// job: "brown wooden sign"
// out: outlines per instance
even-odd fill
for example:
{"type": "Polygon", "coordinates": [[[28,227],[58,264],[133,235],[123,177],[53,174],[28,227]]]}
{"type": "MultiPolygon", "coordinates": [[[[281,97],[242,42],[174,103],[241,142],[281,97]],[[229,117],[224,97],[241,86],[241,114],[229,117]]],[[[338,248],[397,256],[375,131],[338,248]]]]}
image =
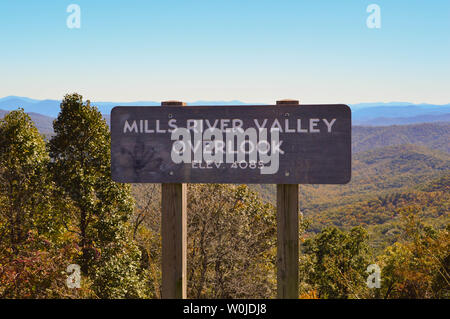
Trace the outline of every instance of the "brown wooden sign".
{"type": "Polygon", "coordinates": [[[111,145],[112,177],[116,182],[137,183],[242,183],[299,184],[345,184],[351,180],[351,112],[348,105],[337,105],[314,105],[202,106],[172,107],[115,107],[111,112],[111,145]]]}

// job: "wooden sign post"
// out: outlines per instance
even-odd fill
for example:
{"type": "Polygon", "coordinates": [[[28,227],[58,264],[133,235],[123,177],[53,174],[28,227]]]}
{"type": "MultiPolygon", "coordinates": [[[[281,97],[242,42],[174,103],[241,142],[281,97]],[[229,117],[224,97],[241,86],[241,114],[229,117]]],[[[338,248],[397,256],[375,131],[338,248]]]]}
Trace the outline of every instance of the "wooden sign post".
{"type": "Polygon", "coordinates": [[[163,107],[115,107],[111,112],[111,173],[114,181],[125,183],[162,183],[162,298],[186,298],[186,183],[277,184],[277,298],[298,298],[299,231],[298,227],[299,201],[298,184],[344,184],[349,182],[351,177],[351,111],[347,105],[300,105],[297,100],[280,100],[276,105],[204,106],[183,107],[184,103],[176,101],[161,102],[163,107]]]}
{"type": "MultiPolygon", "coordinates": [[[[186,184],[180,183],[161,183],[161,226],[162,248],[162,299],[185,299],[187,290],[186,276],[187,266],[187,207],[186,184]]],[[[160,104],[169,108],[171,106],[185,106],[185,103],[176,101],[167,101],[160,104]]]]}
{"type": "MultiPolygon", "coordinates": [[[[299,201],[298,184],[277,184],[277,298],[282,299],[298,299],[298,278],[299,246],[299,222],[298,218],[299,210],[299,201]]],[[[300,101],[294,100],[279,100],[276,105],[291,105],[294,107],[298,107],[300,101]]]]}

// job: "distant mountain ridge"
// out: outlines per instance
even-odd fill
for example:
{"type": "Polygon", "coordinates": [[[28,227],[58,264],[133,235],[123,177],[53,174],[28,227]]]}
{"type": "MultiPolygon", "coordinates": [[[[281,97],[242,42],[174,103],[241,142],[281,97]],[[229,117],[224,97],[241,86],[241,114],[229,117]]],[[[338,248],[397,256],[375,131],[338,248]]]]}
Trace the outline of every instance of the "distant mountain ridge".
{"type": "MultiPolygon", "coordinates": [[[[46,116],[56,117],[59,113],[61,100],[49,100],[51,99],[41,100],[33,99],[25,97],[13,96],[8,96],[0,99],[0,110],[4,110],[7,111],[16,109],[20,107],[24,109],[27,112],[32,112],[39,113],[46,116]]],[[[116,106],[160,106],[161,102],[151,101],[116,102],[103,102],[101,101],[97,102],[91,101],[91,104],[96,106],[102,114],[109,114],[112,108],[116,106]]],[[[263,104],[261,103],[247,103],[236,100],[232,100],[230,101],[198,101],[187,103],[190,105],[252,105],[263,104]]]]}
{"type": "Polygon", "coordinates": [[[371,119],[363,120],[353,120],[353,125],[368,126],[379,126],[400,125],[404,125],[422,123],[450,122],[450,112],[445,114],[427,114],[409,117],[380,117],[371,119]]]}
{"type": "MultiPolygon", "coordinates": [[[[388,103],[380,102],[378,103],[369,103],[349,104],[352,109],[352,120],[354,125],[379,126],[397,124],[406,124],[428,122],[446,122],[450,121],[450,104],[438,105],[422,103],[416,104],[405,102],[392,102],[388,103]]],[[[27,97],[11,96],[0,98],[0,110],[8,111],[21,107],[27,112],[39,113],[45,116],[56,117],[59,112],[61,100],[53,100],[49,99],[43,100],[32,99],[27,97]]],[[[112,108],[117,105],[126,106],[159,106],[161,102],[153,101],[115,102],[90,102],[97,107],[102,114],[109,115],[112,108]]],[[[255,105],[263,103],[249,103],[236,100],[230,101],[197,101],[188,103],[188,105],[255,105]]]]}
{"type": "Polygon", "coordinates": [[[370,123],[371,119],[373,121],[377,120],[379,122],[379,118],[405,118],[418,117],[419,121],[421,116],[425,121],[425,116],[439,116],[447,114],[450,114],[450,105],[409,105],[405,106],[383,106],[369,107],[361,109],[352,109],[352,119],[354,124],[359,124],[359,122],[363,122],[370,123]]]}

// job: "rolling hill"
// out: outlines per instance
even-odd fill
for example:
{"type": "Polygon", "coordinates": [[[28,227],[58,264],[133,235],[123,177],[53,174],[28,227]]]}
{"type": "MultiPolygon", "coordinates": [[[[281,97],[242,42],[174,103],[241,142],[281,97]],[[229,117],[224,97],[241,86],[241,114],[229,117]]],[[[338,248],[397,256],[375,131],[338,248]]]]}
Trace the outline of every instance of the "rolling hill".
{"type": "Polygon", "coordinates": [[[423,124],[403,125],[401,126],[397,125],[382,127],[372,127],[354,126],[352,129],[352,149],[353,153],[370,150],[376,148],[393,145],[412,144],[421,145],[433,149],[440,150],[446,152],[450,152],[450,123],[425,123],[423,124]]]}
{"type": "MultiPolygon", "coordinates": [[[[378,148],[373,150],[353,154],[352,167],[352,177],[351,182],[345,185],[300,185],[300,201],[301,209],[306,216],[311,215],[337,205],[343,205],[362,200],[368,199],[374,196],[382,195],[401,190],[439,177],[450,169],[450,155],[445,152],[415,145],[399,145],[378,148]]],[[[275,185],[252,185],[265,199],[271,202],[275,202],[275,185]]]]}

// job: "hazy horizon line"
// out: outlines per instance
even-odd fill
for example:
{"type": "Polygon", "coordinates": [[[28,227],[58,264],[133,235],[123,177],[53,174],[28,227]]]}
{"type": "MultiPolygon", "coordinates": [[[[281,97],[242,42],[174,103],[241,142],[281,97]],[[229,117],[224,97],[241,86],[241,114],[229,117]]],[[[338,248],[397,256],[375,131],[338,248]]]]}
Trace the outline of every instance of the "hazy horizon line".
{"type": "MultiPolygon", "coordinates": [[[[344,103],[352,105],[365,104],[389,104],[420,105],[437,105],[442,106],[449,105],[450,102],[441,104],[426,102],[394,101],[390,100],[386,101],[369,101],[349,103],[344,103]]],[[[188,103],[209,102],[237,102],[247,104],[267,104],[271,105],[271,103],[266,102],[262,102],[248,101],[237,99],[208,99],[186,100],[174,99],[184,102],[188,103]]],[[[163,101],[174,100],[172,99],[166,99],[161,101],[157,100],[150,99],[146,100],[147,99],[129,100],[130,101],[122,100],[102,100],[84,99],[92,102],[101,103],[139,103],[146,102],[159,103],[163,101]]],[[[62,101],[62,99],[52,98],[42,98],[42,99],[24,96],[12,95],[7,95],[0,98],[1,101],[7,98],[15,98],[32,100],[37,101],[62,101]]],[[[306,104],[333,104],[333,103],[303,103],[306,104]]],[[[273,101],[285,99],[287,98],[280,98],[273,101]]],[[[334,103],[336,104],[341,104],[338,102],[334,103]]]]}

